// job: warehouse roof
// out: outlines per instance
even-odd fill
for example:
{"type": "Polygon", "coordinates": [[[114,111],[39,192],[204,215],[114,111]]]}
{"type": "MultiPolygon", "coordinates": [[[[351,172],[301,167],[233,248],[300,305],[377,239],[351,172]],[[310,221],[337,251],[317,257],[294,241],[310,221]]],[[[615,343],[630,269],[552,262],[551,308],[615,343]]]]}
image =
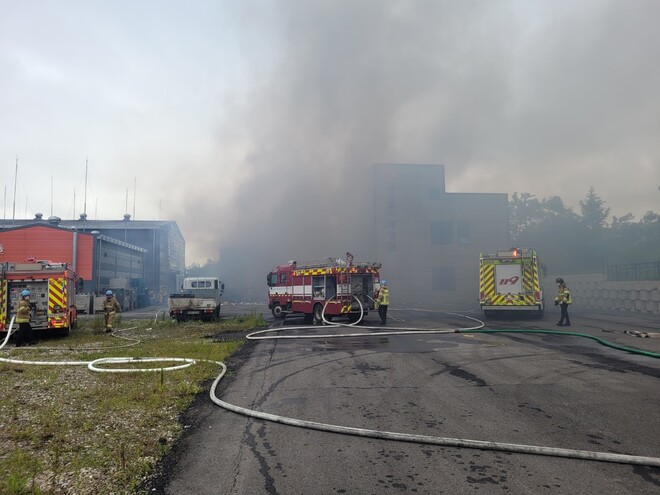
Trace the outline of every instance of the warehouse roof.
{"type": "Polygon", "coordinates": [[[89,231],[97,229],[138,229],[147,230],[151,229],[155,230],[167,225],[174,226],[178,231],[178,227],[175,221],[167,220],[131,220],[129,215],[125,215],[123,220],[90,220],[82,217],[76,220],[63,220],[58,217],[51,217],[45,220],[42,215],[37,213],[34,219],[10,219],[0,220],[0,229],[6,229],[36,225],[43,225],[70,229],[75,227],[80,230],[89,231]]]}

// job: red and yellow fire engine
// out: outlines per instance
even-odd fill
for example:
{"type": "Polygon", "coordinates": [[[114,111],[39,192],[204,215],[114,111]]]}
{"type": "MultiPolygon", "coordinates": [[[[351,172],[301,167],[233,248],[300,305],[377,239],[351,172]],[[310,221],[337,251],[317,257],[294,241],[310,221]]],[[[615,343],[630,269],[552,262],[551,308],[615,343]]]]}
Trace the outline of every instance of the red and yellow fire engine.
{"type": "Polygon", "coordinates": [[[31,325],[34,330],[43,330],[54,331],[67,335],[72,327],[76,325],[77,315],[75,303],[75,290],[76,274],[64,263],[55,263],[42,261],[28,261],[21,263],[8,262],[0,264],[0,332],[6,332],[12,315],[16,314],[21,292],[26,289],[30,291],[30,301],[32,305],[31,325]]]}
{"type": "Polygon", "coordinates": [[[267,275],[268,295],[268,306],[275,318],[283,318],[288,314],[303,314],[310,318],[314,318],[318,323],[322,322],[322,313],[328,321],[337,316],[346,316],[352,322],[357,321],[362,314],[366,315],[370,309],[374,309],[374,299],[380,287],[380,273],[381,263],[373,262],[354,262],[353,255],[347,252],[346,259],[327,258],[319,262],[301,263],[294,261],[278,266],[267,275]]]}

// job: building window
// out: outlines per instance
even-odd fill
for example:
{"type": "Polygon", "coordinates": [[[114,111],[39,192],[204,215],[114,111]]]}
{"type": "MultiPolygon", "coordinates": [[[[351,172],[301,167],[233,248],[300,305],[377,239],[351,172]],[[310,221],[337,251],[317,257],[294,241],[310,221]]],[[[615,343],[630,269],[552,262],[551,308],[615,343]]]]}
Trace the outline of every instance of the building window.
{"type": "Polygon", "coordinates": [[[436,245],[449,244],[453,244],[453,227],[452,222],[444,221],[440,222],[431,222],[431,244],[436,245]]]}
{"type": "Polygon", "coordinates": [[[469,244],[471,240],[470,235],[469,222],[457,222],[457,226],[458,244],[469,244]]]}
{"type": "Polygon", "coordinates": [[[433,291],[451,291],[455,290],[455,275],[453,267],[438,267],[432,269],[432,285],[433,291]]]}

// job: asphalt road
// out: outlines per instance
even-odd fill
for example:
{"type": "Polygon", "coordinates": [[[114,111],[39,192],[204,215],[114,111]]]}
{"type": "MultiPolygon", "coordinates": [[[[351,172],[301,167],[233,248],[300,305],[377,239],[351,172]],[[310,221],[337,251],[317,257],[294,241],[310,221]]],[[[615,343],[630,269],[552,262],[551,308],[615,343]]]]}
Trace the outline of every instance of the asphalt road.
{"type": "MultiPolygon", "coordinates": [[[[218,397],[230,403],[279,415],[337,425],[423,435],[660,457],[660,360],[609,348],[589,339],[556,335],[499,333],[495,334],[449,334],[252,341],[228,363],[230,374],[220,385],[218,397]]],[[[490,493],[523,494],[641,494],[660,493],[660,468],[373,439],[305,429],[248,418],[219,408],[205,395],[200,397],[185,417],[186,433],[162,465],[163,475],[151,484],[154,493],[178,494],[368,494],[401,493],[436,494],[490,493]]],[[[626,332],[660,332],[660,317],[572,312],[572,331],[591,334],[622,345],[660,353],[660,339],[635,337],[626,332]]],[[[392,310],[388,327],[452,328],[472,326],[474,322],[438,312],[392,310]]],[[[554,313],[541,320],[488,320],[486,329],[556,329],[554,313]]],[[[340,331],[323,327],[302,331],[294,318],[283,327],[282,335],[340,331]]],[[[376,325],[375,314],[366,323],[376,325]]]]}

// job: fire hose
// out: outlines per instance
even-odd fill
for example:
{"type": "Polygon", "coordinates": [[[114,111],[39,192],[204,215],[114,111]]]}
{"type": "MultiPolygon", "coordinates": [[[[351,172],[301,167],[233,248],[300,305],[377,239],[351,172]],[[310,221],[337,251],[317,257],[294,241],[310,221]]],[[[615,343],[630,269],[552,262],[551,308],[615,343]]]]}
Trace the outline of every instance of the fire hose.
{"type": "MultiPolygon", "coordinates": [[[[212,402],[226,410],[249,417],[304,428],[370,438],[444,446],[578,459],[627,464],[660,467],[660,457],[642,456],[529,445],[421,435],[366,429],[304,420],[277,415],[251,409],[228,403],[217,397],[216,392],[218,385],[227,372],[226,364],[211,360],[222,368],[209,390],[212,402]]],[[[263,335],[282,329],[268,329],[250,333],[245,338],[249,340],[280,339],[333,338],[348,337],[368,337],[390,335],[468,333],[538,333],[566,335],[591,338],[604,345],[620,350],[637,353],[660,359],[660,354],[621,346],[590,335],[570,332],[535,330],[483,330],[485,324],[476,318],[455,313],[448,313],[478,322],[478,326],[456,329],[426,329],[399,327],[386,331],[333,334],[281,335],[263,335]]],[[[48,365],[85,365],[92,371],[114,373],[168,371],[185,368],[203,360],[158,357],[146,358],[110,357],[87,361],[29,361],[0,358],[0,362],[19,364],[48,365]],[[151,362],[178,362],[182,364],[167,367],[147,368],[103,368],[98,365],[109,363],[120,364],[150,363],[151,362]]],[[[360,301],[356,298],[360,305],[361,318],[352,324],[338,324],[327,321],[324,315],[327,303],[324,307],[321,315],[324,322],[331,327],[352,327],[360,323],[364,315],[364,310],[360,301]]],[[[5,339],[0,346],[1,350],[8,341],[14,321],[12,317],[5,339]]],[[[314,327],[297,327],[298,330],[316,329],[314,327]]],[[[376,329],[376,327],[363,326],[364,329],[376,329]]]]}

